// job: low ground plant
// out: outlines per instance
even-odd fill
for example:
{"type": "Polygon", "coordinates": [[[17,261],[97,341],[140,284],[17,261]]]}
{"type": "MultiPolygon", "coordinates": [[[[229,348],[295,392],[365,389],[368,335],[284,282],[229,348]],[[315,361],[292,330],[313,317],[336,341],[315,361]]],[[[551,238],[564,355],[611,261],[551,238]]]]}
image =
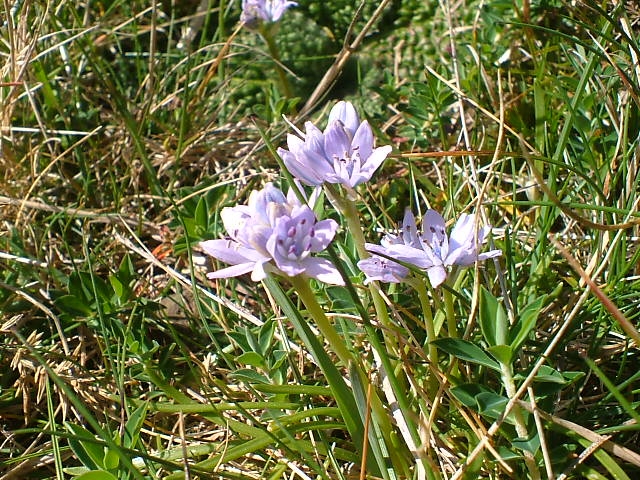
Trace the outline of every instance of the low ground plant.
{"type": "Polygon", "coordinates": [[[27,0],[2,3],[0,103],[0,426],[0,471],[3,479],[46,478],[87,480],[170,479],[403,479],[548,478],[633,479],[640,473],[636,355],[640,346],[637,324],[640,298],[638,185],[640,80],[640,11],[629,2],[515,1],[423,2],[404,0],[374,2],[261,0],[181,2],[142,1],[40,2],[27,0]]]}

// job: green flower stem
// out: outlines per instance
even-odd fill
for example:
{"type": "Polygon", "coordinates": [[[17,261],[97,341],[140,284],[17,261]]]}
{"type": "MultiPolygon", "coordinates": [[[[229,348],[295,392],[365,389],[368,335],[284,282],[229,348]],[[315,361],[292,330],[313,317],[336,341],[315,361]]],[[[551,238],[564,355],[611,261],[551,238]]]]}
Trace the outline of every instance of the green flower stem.
{"type": "MultiPolygon", "coordinates": [[[[342,198],[333,185],[325,184],[326,191],[333,202],[341,211],[347,222],[348,229],[354,240],[355,247],[360,259],[365,259],[371,256],[365,247],[365,239],[364,234],[355,203],[348,199],[342,198]]],[[[381,323],[385,328],[389,328],[390,324],[388,312],[384,301],[378,292],[378,287],[377,282],[372,282],[369,287],[370,292],[376,312],[377,317],[381,323]]],[[[387,339],[392,347],[397,348],[397,342],[393,339],[387,339]]]]}
{"type": "Polygon", "coordinates": [[[449,337],[454,338],[459,338],[459,333],[457,328],[457,324],[455,316],[453,297],[450,291],[446,289],[443,289],[443,296],[445,307],[446,316],[447,322],[447,328],[449,337]]]}
{"type": "Polygon", "coordinates": [[[308,279],[299,275],[294,277],[289,278],[290,284],[294,287],[305,306],[314,320],[321,334],[338,356],[338,357],[347,367],[351,361],[357,364],[351,352],[347,348],[342,337],[338,333],[325,314],[323,310],[310,287],[308,279]]]}
{"type": "Polygon", "coordinates": [[[437,339],[436,338],[435,326],[430,301],[425,283],[421,278],[409,277],[405,281],[415,289],[418,295],[422,308],[427,336],[428,348],[428,356],[432,364],[437,365],[438,361],[438,352],[436,347],[430,343],[437,339]]]}
{"type": "MultiPolygon", "coordinates": [[[[338,333],[325,314],[323,310],[310,287],[308,278],[299,275],[288,279],[312,317],[324,338],[335,352],[340,360],[348,367],[353,364],[358,374],[360,382],[366,392],[370,383],[368,378],[363,371],[361,365],[347,348],[342,337],[338,333]]],[[[371,397],[371,409],[374,417],[381,429],[388,445],[390,445],[393,428],[386,412],[376,390],[373,390],[371,397]]]]}
{"type": "MultiPolygon", "coordinates": [[[[436,347],[431,343],[436,339],[436,335],[433,316],[430,301],[424,280],[420,278],[411,277],[405,281],[414,288],[418,294],[423,313],[425,328],[427,335],[428,357],[434,369],[437,369],[438,363],[438,352],[436,347]]],[[[434,375],[430,375],[429,382],[429,395],[431,399],[434,399],[439,387],[439,383],[437,379],[434,375]]]]}
{"type": "MultiPolygon", "coordinates": [[[[511,366],[508,364],[500,362],[502,378],[509,399],[513,398],[517,392],[513,378],[511,366]]],[[[515,404],[512,410],[516,425],[516,430],[519,437],[524,439],[529,437],[529,433],[526,426],[521,410],[517,404],[515,404]]],[[[534,457],[529,451],[523,450],[524,459],[532,480],[540,480],[541,478],[540,472],[534,457]]]]}
{"type": "Polygon", "coordinates": [[[282,89],[282,92],[287,99],[291,99],[293,96],[291,88],[286,73],[282,67],[282,63],[277,46],[276,46],[272,30],[268,27],[262,26],[259,31],[265,42],[274,61],[279,78],[282,89]]]}

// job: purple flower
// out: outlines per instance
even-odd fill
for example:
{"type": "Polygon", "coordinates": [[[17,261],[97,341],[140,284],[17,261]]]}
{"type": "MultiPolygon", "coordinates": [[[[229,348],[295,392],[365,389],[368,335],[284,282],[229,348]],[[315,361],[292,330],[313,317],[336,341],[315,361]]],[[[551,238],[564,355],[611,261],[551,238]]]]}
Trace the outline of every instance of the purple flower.
{"type": "Polygon", "coordinates": [[[371,244],[366,244],[366,249],[374,253],[380,253],[397,260],[411,264],[426,271],[432,286],[436,287],[443,283],[446,278],[447,272],[446,268],[455,265],[464,267],[480,261],[502,255],[500,249],[478,254],[478,250],[491,229],[490,225],[478,229],[474,214],[462,214],[451,232],[447,237],[444,218],[434,210],[428,210],[423,217],[423,233],[419,235],[414,215],[407,209],[404,216],[402,231],[397,235],[387,235],[379,245],[371,244]]]}
{"type": "Polygon", "coordinates": [[[380,281],[386,283],[400,283],[409,273],[409,269],[389,259],[376,255],[372,255],[372,256],[357,263],[358,268],[367,276],[364,282],[366,285],[372,281],[380,281]]]}
{"type": "Polygon", "coordinates": [[[292,1],[278,0],[242,0],[242,7],[241,22],[250,27],[256,26],[260,21],[269,22],[277,22],[288,8],[298,4],[292,1]]]}
{"type": "Polygon", "coordinates": [[[201,242],[200,245],[206,253],[219,260],[232,266],[208,273],[208,278],[227,278],[251,272],[251,280],[258,281],[264,279],[269,271],[289,276],[294,276],[303,274],[327,283],[342,285],[343,281],[335,266],[326,259],[311,257],[311,253],[316,253],[324,250],[332,240],[339,225],[333,220],[325,220],[318,222],[312,210],[305,204],[301,204],[290,190],[287,197],[269,182],[263,190],[251,192],[248,204],[224,208],[221,212],[222,221],[229,238],[201,242]]]}
{"type": "Polygon", "coordinates": [[[391,146],[374,148],[374,140],[371,128],[366,120],[361,122],[352,104],[341,100],[330,111],[327,128],[322,132],[310,122],[305,122],[305,134],[300,137],[290,134],[286,137],[289,150],[279,148],[278,152],[286,166],[292,175],[308,185],[320,185],[325,182],[334,184],[339,183],[351,188],[369,180],[391,151],[391,146]]]}

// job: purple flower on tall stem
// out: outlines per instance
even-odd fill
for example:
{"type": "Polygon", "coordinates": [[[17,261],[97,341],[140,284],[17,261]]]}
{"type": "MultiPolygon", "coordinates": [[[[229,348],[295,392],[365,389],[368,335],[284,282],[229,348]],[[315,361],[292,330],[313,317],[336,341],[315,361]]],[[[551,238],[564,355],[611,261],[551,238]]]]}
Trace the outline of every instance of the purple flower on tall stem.
{"type": "Polygon", "coordinates": [[[391,146],[374,148],[374,137],[370,126],[366,120],[361,122],[351,102],[340,101],[330,111],[327,128],[322,132],[310,122],[305,122],[305,134],[300,137],[290,134],[286,137],[289,151],[279,147],[278,152],[287,168],[294,177],[309,185],[320,185],[325,182],[335,184],[340,183],[351,188],[369,180],[391,151],[391,146]]]}
{"type": "Polygon", "coordinates": [[[229,238],[204,241],[199,244],[206,253],[219,260],[232,266],[208,273],[208,278],[228,278],[251,272],[251,280],[258,281],[264,279],[269,271],[287,276],[305,275],[327,283],[343,285],[342,277],[332,263],[325,259],[313,257],[310,254],[324,251],[335,235],[338,225],[334,220],[317,221],[314,213],[306,204],[302,204],[291,192],[286,196],[269,182],[263,190],[251,192],[248,204],[225,208],[220,212],[223,223],[229,238]]]}
{"type": "Polygon", "coordinates": [[[428,210],[423,217],[423,233],[419,235],[414,215],[407,209],[404,217],[402,230],[399,235],[386,235],[380,245],[372,244],[365,244],[368,251],[386,256],[415,266],[426,271],[432,286],[437,287],[445,281],[447,274],[447,268],[456,265],[463,267],[469,266],[476,262],[502,255],[501,250],[493,250],[483,253],[477,253],[491,229],[490,225],[478,229],[474,214],[462,214],[448,237],[447,237],[444,218],[434,210],[428,210]]]}
{"type": "Polygon", "coordinates": [[[242,7],[241,21],[248,26],[253,27],[257,25],[260,21],[267,22],[277,22],[288,8],[292,6],[296,6],[297,2],[282,0],[242,0],[242,7]]]}

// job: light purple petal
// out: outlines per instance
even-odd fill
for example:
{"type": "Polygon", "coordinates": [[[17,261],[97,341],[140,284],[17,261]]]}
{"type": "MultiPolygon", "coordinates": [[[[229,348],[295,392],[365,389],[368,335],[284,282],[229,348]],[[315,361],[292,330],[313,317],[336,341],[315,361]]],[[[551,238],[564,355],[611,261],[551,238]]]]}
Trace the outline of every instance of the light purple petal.
{"type": "Polygon", "coordinates": [[[240,275],[245,274],[253,270],[256,263],[254,262],[250,262],[248,263],[244,263],[225,268],[215,271],[207,273],[207,277],[210,279],[214,279],[235,277],[240,275]]]}
{"type": "Polygon", "coordinates": [[[353,137],[360,124],[359,117],[354,107],[350,102],[340,101],[331,109],[327,125],[329,126],[338,119],[349,131],[353,137]]]}
{"type": "Polygon", "coordinates": [[[430,209],[425,212],[423,219],[423,239],[430,245],[436,244],[438,245],[442,243],[446,237],[445,222],[442,216],[434,210],[430,209]]]}
{"type": "Polygon", "coordinates": [[[365,273],[366,277],[364,284],[368,284],[372,281],[381,281],[387,283],[398,283],[409,274],[409,270],[405,267],[397,263],[376,255],[374,255],[357,263],[358,268],[365,273]]]}
{"type": "Polygon", "coordinates": [[[365,120],[360,125],[354,135],[352,142],[352,150],[358,153],[364,162],[366,160],[370,157],[373,151],[374,140],[372,131],[369,123],[365,120]]]}
{"type": "Polygon", "coordinates": [[[421,269],[426,269],[435,265],[439,265],[442,263],[433,254],[430,250],[425,250],[414,248],[410,246],[402,244],[393,244],[386,247],[368,243],[364,245],[368,251],[379,254],[407,263],[412,264],[421,269]]]}
{"type": "Polygon", "coordinates": [[[311,236],[310,243],[311,246],[310,251],[316,253],[325,250],[334,237],[339,226],[337,222],[331,219],[327,219],[316,223],[313,229],[313,235],[311,236]]]}
{"type": "Polygon", "coordinates": [[[278,148],[278,154],[282,159],[286,167],[293,176],[308,185],[317,186],[323,184],[323,179],[319,176],[317,174],[315,170],[307,165],[302,164],[294,154],[281,148],[278,148]]]}
{"type": "Polygon", "coordinates": [[[501,255],[503,251],[499,250],[492,250],[478,255],[476,250],[467,253],[459,256],[454,263],[461,266],[469,266],[473,264],[477,261],[482,261],[489,258],[493,258],[501,255]]]}
{"type": "Polygon", "coordinates": [[[336,159],[345,159],[349,157],[351,152],[351,141],[350,137],[342,123],[338,122],[333,122],[324,133],[324,151],[328,158],[335,162],[336,159]]]}
{"type": "Polygon", "coordinates": [[[480,236],[480,232],[478,232],[478,238],[476,239],[476,231],[477,226],[476,224],[475,215],[462,213],[451,232],[450,239],[451,249],[456,249],[459,247],[466,246],[470,249],[477,245],[480,245],[483,239],[480,236]]]}
{"type": "Polygon", "coordinates": [[[252,280],[257,282],[263,280],[267,275],[265,269],[266,261],[259,261],[261,262],[256,262],[252,271],[251,278],[252,280]]]}
{"type": "Polygon", "coordinates": [[[244,263],[248,261],[255,261],[262,256],[253,250],[243,247],[236,242],[220,239],[200,242],[200,246],[207,254],[220,261],[234,265],[244,263]]]}
{"type": "Polygon", "coordinates": [[[324,155],[324,141],[322,132],[311,122],[305,122],[305,130],[306,134],[305,139],[306,148],[307,148],[319,154],[324,155]]]}
{"type": "Polygon", "coordinates": [[[390,146],[383,146],[375,149],[371,155],[367,159],[363,161],[363,164],[361,168],[360,175],[361,180],[357,184],[362,183],[369,180],[373,174],[380,166],[384,161],[393,148],[390,146]]]}
{"type": "Polygon", "coordinates": [[[322,282],[329,284],[342,286],[345,282],[339,272],[333,263],[326,259],[314,257],[309,257],[302,262],[307,276],[314,278],[322,282]]]}
{"type": "Polygon", "coordinates": [[[251,217],[251,212],[248,206],[244,205],[240,205],[232,207],[226,207],[221,210],[220,215],[226,231],[232,238],[236,239],[241,230],[243,229],[246,223],[251,217]]]}
{"type": "Polygon", "coordinates": [[[418,232],[415,217],[409,208],[407,208],[403,219],[402,232],[402,239],[404,240],[404,244],[411,246],[415,248],[421,248],[421,244],[418,236],[418,232]]]}
{"type": "Polygon", "coordinates": [[[250,246],[265,257],[269,257],[266,247],[267,242],[272,232],[272,228],[263,224],[247,225],[247,240],[250,246]]]}
{"type": "Polygon", "coordinates": [[[427,272],[428,277],[433,288],[436,288],[444,282],[447,276],[446,271],[443,266],[435,266],[428,269],[427,272]]]}
{"type": "Polygon", "coordinates": [[[487,252],[479,254],[478,257],[478,261],[482,261],[490,258],[494,258],[502,255],[502,250],[496,249],[498,250],[491,250],[487,252]]]}

